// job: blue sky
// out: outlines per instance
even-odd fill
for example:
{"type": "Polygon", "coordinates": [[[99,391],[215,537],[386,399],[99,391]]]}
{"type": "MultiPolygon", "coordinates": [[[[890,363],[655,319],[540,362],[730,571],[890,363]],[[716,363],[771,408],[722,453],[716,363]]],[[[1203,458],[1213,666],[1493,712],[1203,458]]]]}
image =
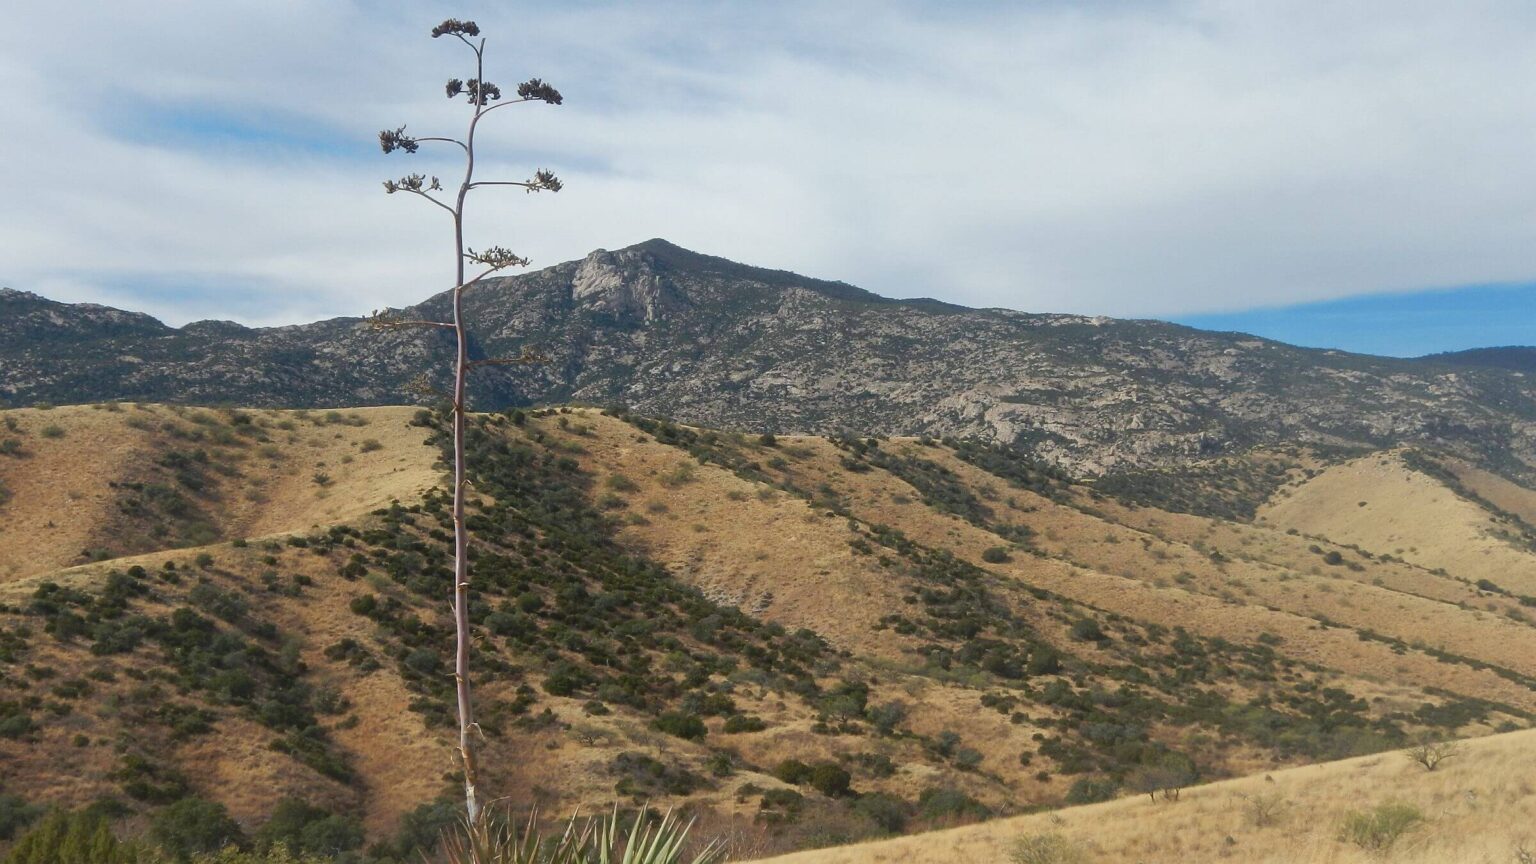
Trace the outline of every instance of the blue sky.
{"type": "Polygon", "coordinates": [[[445,16],[476,18],[490,38],[489,77],[507,85],[538,75],[561,87],[567,104],[506,111],[485,139],[485,170],[515,180],[551,168],[567,182],[559,196],[488,195],[472,203],[471,244],[505,244],[542,266],[659,236],[706,253],[855,284],[882,294],[1029,310],[1162,318],[1249,330],[1291,341],[1397,353],[1517,340],[1532,304],[1472,286],[1531,284],[1536,269],[1536,87],[1536,4],[1297,0],[978,4],[875,2],[751,4],[680,0],[641,3],[378,0],[78,0],[64,37],[52,2],[12,0],[0,38],[0,112],[11,130],[4,150],[10,206],[0,209],[0,285],[147,311],[175,324],[206,317],[277,325],[413,302],[446,286],[452,263],[441,215],[380,192],[380,180],[412,171],[452,175],[451,153],[383,157],[375,145],[379,128],[451,133],[465,118],[442,97],[442,80],[467,76],[462,47],[426,35],[445,16]]]}
{"type": "Polygon", "coordinates": [[[1176,322],[1206,329],[1246,332],[1297,345],[1406,357],[1478,347],[1536,344],[1536,283],[1513,285],[1475,286],[1430,291],[1371,295],[1294,306],[1215,314],[1172,316],[1176,322]]]}

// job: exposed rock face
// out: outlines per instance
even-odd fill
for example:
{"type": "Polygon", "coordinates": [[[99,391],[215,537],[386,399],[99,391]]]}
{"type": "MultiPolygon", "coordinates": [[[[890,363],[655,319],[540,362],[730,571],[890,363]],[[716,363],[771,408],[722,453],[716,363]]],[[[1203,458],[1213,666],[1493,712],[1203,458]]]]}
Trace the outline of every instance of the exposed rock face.
{"type": "MultiPolygon", "coordinates": [[[[1423,444],[1444,447],[1520,475],[1536,466],[1536,387],[1522,371],[1440,359],[1400,360],[1296,348],[1240,334],[1214,333],[1158,322],[968,309],[928,300],[894,301],[846,285],[741,265],[653,241],[475,287],[465,298],[479,356],[515,356],[526,346],[551,359],[546,365],[478,369],[474,389],[476,408],[489,409],[540,402],[624,403],[640,410],[716,427],[779,431],[954,434],[1019,443],[1081,471],[1098,472],[1119,465],[1167,464],[1258,443],[1423,444]]],[[[424,373],[445,387],[451,335],[442,331],[372,332],[358,318],[252,330],[223,322],[202,322],[176,330],[145,316],[92,306],[70,306],[12,290],[0,293],[0,396],[14,403],[153,400],[317,407],[419,401],[409,382],[424,373]]],[[[409,317],[447,318],[447,294],[406,310],[409,317]]]]}

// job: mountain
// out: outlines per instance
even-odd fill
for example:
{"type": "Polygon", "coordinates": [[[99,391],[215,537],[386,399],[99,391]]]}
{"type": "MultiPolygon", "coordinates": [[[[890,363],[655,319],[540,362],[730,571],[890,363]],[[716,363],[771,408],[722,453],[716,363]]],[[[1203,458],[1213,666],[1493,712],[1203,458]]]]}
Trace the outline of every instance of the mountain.
{"type": "Polygon", "coordinates": [[[1518,346],[1505,346],[1473,349],[1429,355],[1420,359],[1443,364],[1508,370],[1527,374],[1536,373],[1536,347],[1518,346]]]}
{"type": "MultiPolygon", "coordinates": [[[[543,365],[481,368],[472,394],[479,409],[569,402],[617,404],[706,426],[780,432],[838,432],[950,435],[1016,444],[1082,472],[1175,464],[1267,443],[1298,442],[1373,448],[1410,444],[1440,447],[1520,477],[1536,467],[1536,386],[1520,372],[1443,358],[1404,360],[1298,348],[1242,334],[1207,332],[1160,322],[965,308],[928,300],[891,300],[848,285],[738,264],[654,240],[477,287],[466,297],[477,357],[516,356],[527,347],[549,359],[543,365]]],[[[378,332],[354,317],[263,330],[205,321],[174,330],[145,317],[94,306],[70,306],[12,290],[0,294],[0,397],[16,404],[130,400],[301,407],[389,404],[422,400],[420,379],[444,389],[450,336],[440,330],[378,332]]],[[[445,319],[449,300],[443,293],[402,312],[406,318],[445,319]]]]}

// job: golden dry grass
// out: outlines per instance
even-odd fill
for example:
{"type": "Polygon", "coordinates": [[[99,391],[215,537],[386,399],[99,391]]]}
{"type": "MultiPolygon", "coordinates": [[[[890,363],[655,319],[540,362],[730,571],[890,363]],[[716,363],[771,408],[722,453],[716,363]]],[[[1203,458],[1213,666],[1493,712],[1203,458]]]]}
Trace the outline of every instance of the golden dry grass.
{"type": "Polygon", "coordinates": [[[1059,832],[1088,851],[1088,861],[1134,864],[1204,864],[1218,862],[1250,862],[1254,864],[1364,864],[1388,860],[1402,864],[1515,864],[1519,848],[1536,851],[1536,731],[1528,730],[1464,742],[1461,753],[1430,774],[1396,752],[1280,771],[1186,789],[1177,802],[1152,801],[1140,796],[891,840],[805,852],[762,860],[782,864],[973,864],[1006,861],[1018,837],[1059,832]],[[1386,858],[1337,839],[1343,813],[1391,801],[1405,802],[1422,811],[1426,822],[1403,837],[1386,858]],[[1274,825],[1256,825],[1250,798],[1264,795],[1277,796],[1285,802],[1274,825]]]}
{"type": "Polygon", "coordinates": [[[226,419],[225,412],[150,405],[109,410],[87,406],[0,411],[17,423],[25,457],[0,457],[0,481],[11,493],[11,500],[0,508],[0,582],[46,573],[83,562],[83,549],[111,545],[124,519],[117,506],[124,493],[113,485],[140,479],[154,462],[172,448],[202,448],[225,472],[209,472],[212,485],[198,500],[221,540],[309,530],[354,519],[395,499],[411,502],[439,481],[436,449],[422,446],[427,432],[408,424],[415,409],[402,407],[365,408],[346,412],[344,423],[329,422],[321,412],[243,411],[272,438],[266,446],[238,436],[225,443],[177,440],[164,434],[167,426],[196,433],[206,428],[197,419],[226,419]],[[57,438],[41,434],[49,426],[63,431],[57,438]],[[325,484],[315,482],[317,473],[329,478],[325,484]]]}
{"type": "Polygon", "coordinates": [[[1436,479],[1408,469],[1396,453],[1377,453],[1334,466],[1298,487],[1283,493],[1259,512],[1266,524],[1281,529],[1295,528],[1303,533],[1326,536],[1338,543],[1354,544],[1377,553],[1387,553],[1428,568],[1441,569],[1466,580],[1489,579],[1515,593],[1536,595],[1536,572],[1531,555],[1493,534],[1498,527],[1489,512],[1460,497],[1436,479]]]}

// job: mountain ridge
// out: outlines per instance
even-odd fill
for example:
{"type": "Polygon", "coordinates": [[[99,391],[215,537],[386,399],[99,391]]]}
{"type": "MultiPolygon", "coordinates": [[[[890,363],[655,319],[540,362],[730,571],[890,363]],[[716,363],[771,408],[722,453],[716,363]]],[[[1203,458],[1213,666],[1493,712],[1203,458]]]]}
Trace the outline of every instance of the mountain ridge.
{"type": "MultiPolygon", "coordinates": [[[[1294,347],[1244,334],[1210,332],[1163,322],[959,307],[939,301],[887,299],[861,288],[696,253],[657,239],[510,277],[488,280],[465,295],[476,359],[538,351],[550,361],[533,367],[487,367],[478,373],[471,394],[479,409],[561,403],[620,404],[706,426],[776,432],[954,435],[1020,445],[1081,473],[1174,464],[1263,444],[1294,442],[1376,448],[1403,445],[1437,446],[1514,476],[1530,476],[1536,467],[1536,390],[1521,372],[1441,357],[1400,359],[1294,347]]],[[[271,329],[204,321],[174,329],[139,313],[64,304],[14,290],[0,297],[0,397],[10,402],[172,401],[298,407],[326,407],[431,401],[421,388],[444,389],[451,336],[441,331],[377,331],[353,316],[271,329]]],[[[446,291],[400,311],[406,318],[446,319],[449,297],[446,291]]]]}

